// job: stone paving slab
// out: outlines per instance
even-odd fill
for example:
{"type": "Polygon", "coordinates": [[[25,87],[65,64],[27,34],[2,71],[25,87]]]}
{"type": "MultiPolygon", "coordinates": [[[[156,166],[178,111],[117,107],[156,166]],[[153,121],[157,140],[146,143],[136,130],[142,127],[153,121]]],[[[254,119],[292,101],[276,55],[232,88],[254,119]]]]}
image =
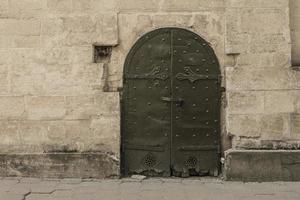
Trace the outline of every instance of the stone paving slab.
{"type": "Polygon", "coordinates": [[[123,179],[91,180],[93,179],[45,179],[23,178],[0,178],[0,200],[300,200],[300,182],[247,183],[237,182],[225,182],[219,179],[209,178],[191,178],[187,179],[175,178],[164,179],[156,178],[140,180],[127,178],[123,179]]]}

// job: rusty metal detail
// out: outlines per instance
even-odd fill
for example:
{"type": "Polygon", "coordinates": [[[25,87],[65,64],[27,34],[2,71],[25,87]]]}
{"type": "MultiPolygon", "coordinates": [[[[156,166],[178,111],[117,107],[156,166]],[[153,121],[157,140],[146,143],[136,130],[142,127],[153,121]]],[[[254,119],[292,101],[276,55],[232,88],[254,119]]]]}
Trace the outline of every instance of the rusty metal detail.
{"type": "Polygon", "coordinates": [[[176,76],[177,79],[182,81],[183,80],[188,80],[193,83],[194,82],[198,80],[209,80],[218,79],[218,76],[214,75],[208,75],[198,74],[192,71],[193,70],[189,67],[184,67],[184,72],[186,73],[178,73],[176,76]]]}
{"type": "Polygon", "coordinates": [[[159,66],[154,66],[152,70],[148,73],[144,74],[128,74],[124,77],[127,79],[153,79],[153,80],[157,79],[164,80],[168,79],[168,74],[166,73],[160,73],[161,71],[161,67],[159,66]]]}

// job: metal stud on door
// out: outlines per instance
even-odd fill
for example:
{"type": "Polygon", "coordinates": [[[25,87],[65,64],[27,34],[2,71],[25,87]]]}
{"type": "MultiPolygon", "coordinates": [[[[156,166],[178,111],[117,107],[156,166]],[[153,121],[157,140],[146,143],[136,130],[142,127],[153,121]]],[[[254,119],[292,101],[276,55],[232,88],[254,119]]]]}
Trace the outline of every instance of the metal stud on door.
{"type": "Polygon", "coordinates": [[[207,42],[197,35],[187,30],[176,28],[165,28],[153,31],[147,34],[138,41],[132,49],[126,59],[124,77],[124,92],[122,106],[122,167],[124,175],[141,174],[152,176],[168,176],[173,175],[178,176],[201,175],[217,175],[219,167],[219,126],[220,74],[218,61],[212,49],[207,42]]]}

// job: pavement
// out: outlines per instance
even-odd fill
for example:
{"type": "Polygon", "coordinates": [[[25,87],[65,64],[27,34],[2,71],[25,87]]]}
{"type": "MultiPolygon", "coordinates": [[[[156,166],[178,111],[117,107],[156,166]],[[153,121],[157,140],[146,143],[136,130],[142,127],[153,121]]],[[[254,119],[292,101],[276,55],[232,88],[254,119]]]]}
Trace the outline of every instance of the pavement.
{"type": "Polygon", "coordinates": [[[0,200],[300,200],[300,182],[285,182],[261,183],[225,182],[219,179],[209,178],[187,178],[189,179],[173,178],[166,179],[158,178],[145,179],[143,180],[130,178],[122,179],[107,179],[103,180],[81,179],[47,179],[25,178],[0,178],[0,200]]]}

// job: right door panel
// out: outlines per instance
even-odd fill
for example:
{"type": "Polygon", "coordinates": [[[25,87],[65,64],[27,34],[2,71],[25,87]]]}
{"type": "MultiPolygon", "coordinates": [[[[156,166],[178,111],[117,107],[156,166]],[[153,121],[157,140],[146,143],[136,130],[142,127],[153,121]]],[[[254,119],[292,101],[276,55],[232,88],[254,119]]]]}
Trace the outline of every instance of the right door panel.
{"type": "Polygon", "coordinates": [[[202,175],[217,175],[219,167],[219,141],[220,91],[220,76],[219,65],[212,49],[207,42],[192,32],[180,29],[174,29],[171,34],[172,40],[171,51],[172,49],[172,56],[171,60],[172,64],[172,99],[174,99],[172,106],[172,136],[171,141],[172,145],[171,158],[171,164],[173,175],[177,176],[202,175]]]}

